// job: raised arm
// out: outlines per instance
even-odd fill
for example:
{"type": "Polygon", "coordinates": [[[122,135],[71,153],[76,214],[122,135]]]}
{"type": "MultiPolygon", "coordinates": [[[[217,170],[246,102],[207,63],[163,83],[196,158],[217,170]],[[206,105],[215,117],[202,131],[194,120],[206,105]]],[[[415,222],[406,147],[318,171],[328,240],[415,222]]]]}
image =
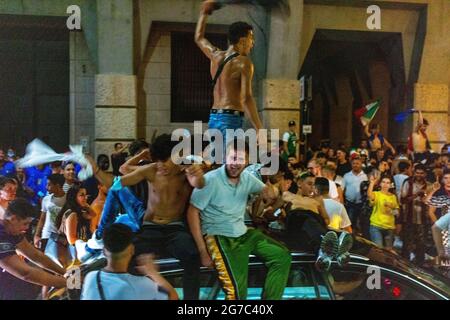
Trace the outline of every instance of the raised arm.
{"type": "Polygon", "coordinates": [[[365,126],[364,124],[364,131],[365,135],[369,138],[371,137],[371,135],[369,131],[369,127],[367,123],[365,126]]]}
{"type": "Polygon", "coordinates": [[[206,28],[207,18],[217,7],[217,3],[213,1],[205,1],[202,5],[200,15],[197,24],[195,34],[195,42],[205,55],[211,60],[212,60],[214,53],[219,50],[209,42],[205,37],[205,32],[206,28]]]}
{"type": "Polygon", "coordinates": [[[394,154],[395,156],[396,152],[394,148],[390,142],[385,138],[384,139],[384,144],[391,150],[392,154],[394,154]]]}
{"type": "Polygon", "coordinates": [[[145,165],[140,167],[134,171],[126,175],[121,177],[121,182],[122,186],[130,186],[135,185],[140,182],[144,180],[153,181],[154,177],[155,169],[156,169],[155,164],[148,164],[150,165],[145,165]]]}
{"type": "Polygon", "coordinates": [[[93,169],[94,175],[94,176],[100,183],[104,185],[109,189],[111,186],[113,182],[113,177],[111,174],[104,171],[100,169],[92,157],[88,155],[85,155],[86,158],[90,163],[93,169]]]}
{"type": "Polygon", "coordinates": [[[124,175],[128,174],[135,170],[139,168],[139,165],[138,165],[141,160],[151,160],[150,153],[149,149],[148,148],[143,150],[143,151],[127,160],[121,167],[120,165],[119,172],[124,175]]]}
{"type": "Polygon", "coordinates": [[[377,178],[372,175],[371,177],[370,175],[370,182],[367,193],[368,195],[369,200],[374,201],[375,199],[375,193],[373,191],[375,185],[377,181],[377,178]]]}
{"type": "Polygon", "coordinates": [[[255,101],[253,97],[252,86],[252,82],[254,71],[254,67],[252,63],[248,57],[239,57],[242,62],[241,81],[241,96],[240,98],[242,106],[243,104],[245,114],[253,126],[257,131],[263,128],[262,123],[259,117],[258,112],[255,101]]]}
{"type": "Polygon", "coordinates": [[[418,121],[418,125],[420,125],[418,126],[423,125],[424,121],[422,112],[419,110],[418,111],[419,116],[418,121]]]}
{"type": "Polygon", "coordinates": [[[127,144],[125,145],[120,149],[117,151],[113,152],[113,155],[119,155],[125,151],[129,146],[131,144],[127,144]]]}

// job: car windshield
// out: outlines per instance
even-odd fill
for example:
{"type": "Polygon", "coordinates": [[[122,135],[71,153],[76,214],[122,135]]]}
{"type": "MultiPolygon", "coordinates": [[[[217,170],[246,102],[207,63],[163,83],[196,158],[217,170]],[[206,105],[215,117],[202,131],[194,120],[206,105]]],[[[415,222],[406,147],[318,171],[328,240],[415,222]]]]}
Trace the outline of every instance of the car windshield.
{"type": "Polygon", "coordinates": [[[413,275],[430,285],[439,289],[447,294],[447,296],[450,296],[450,280],[445,278],[444,276],[435,271],[427,271],[418,267],[411,265],[408,267],[408,271],[413,275]]]}
{"type": "Polygon", "coordinates": [[[385,263],[389,265],[398,268],[412,276],[416,277],[422,281],[435,288],[443,292],[448,296],[450,296],[450,280],[436,270],[424,269],[414,265],[406,260],[400,256],[374,246],[370,246],[369,250],[363,255],[379,263],[385,263]]]}

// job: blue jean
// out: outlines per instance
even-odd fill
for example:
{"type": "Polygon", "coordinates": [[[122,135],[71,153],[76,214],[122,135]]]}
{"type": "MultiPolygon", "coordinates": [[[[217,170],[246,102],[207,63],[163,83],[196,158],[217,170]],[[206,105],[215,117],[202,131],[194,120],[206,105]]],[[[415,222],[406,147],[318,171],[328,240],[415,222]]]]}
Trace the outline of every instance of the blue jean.
{"type": "Polygon", "coordinates": [[[135,232],[139,231],[141,226],[143,217],[145,213],[145,209],[141,200],[127,187],[124,187],[119,190],[114,190],[114,187],[109,189],[102,213],[102,217],[97,230],[96,235],[98,239],[102,238],[105,229],[114,223],[121,223],[130,227],[134,233],[135,232]],[[123,215],[119,215],[122,210],[123,215]]]}
{"type": "Polygon", "coordinates": [[[58,246],[56,242],[53,239],[49,238],[44,252],[46,256],[47,256],[55,262],[59,264],[60,264],[59,259],[58,250],[58,246]]]}
{"type": "Polygon", "coordinates": [[[379,247],[384,248],[382,247],[392,248],[393,246],[394,230],[380,228],[373,225],[370,225],[370,231],[371,241],[378,245],[379,247]]]}
{"type": "Polygon", "coordinates": [[[362,203],[355,203],[345,200],[345,207],[352,224],[352,228],[357,232],[361,232],[364,238],[370,238],[369,226],[370,222],[369,220],[371,209],[369,214],[367,214],[367,207],[362,203]]]}
{"type": "Polygon", "coordinates": [[[215,129],[219,130],[222,134],[223,140],[223,159],[225,159],[225,154],[227,142],[226,137],[226,130],[231,129],[235,130],[237,129],[241,129],[243,124],[243,117],[238,115],[224,114],[210,114],[209,122],[208,125],[209,129],[215,129]]]}

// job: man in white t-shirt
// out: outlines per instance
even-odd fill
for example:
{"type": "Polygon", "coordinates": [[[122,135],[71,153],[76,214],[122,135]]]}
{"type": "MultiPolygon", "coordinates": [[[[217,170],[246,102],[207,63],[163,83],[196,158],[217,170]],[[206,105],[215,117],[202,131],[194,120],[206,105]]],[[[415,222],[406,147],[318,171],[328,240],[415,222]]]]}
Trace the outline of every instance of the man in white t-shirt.
{"type": "Polygon", "coordinates": [[[134,234],[128,226],[120,223],[115,223],[105,230],[103,235],[104,249],[104,253],[107,259],[107,266],[101,270],[88,273],[84,280],[82,289],[81,300],[177,300],[178,296],[175,290],[158,272],[156,268],[151,255],[143,255],[136,258],[137,264],[136,270],[143,276],[139,276],[128,273],[130,261],[134,255],[134,246],[132,243],[134,234]]]}
{"type": "Polygon", "coordinates": [[[328,216],[329,216],[330,222],[328,226],[333,229],[346,231],[350,233],[352,232],[351,223],[346,210],[344,206],[339,202],[335,200],[330,198],[329,193],[329,186],[328,179],[320,177],[315,179],[315,187],[319,196],[323,197],[324,206],[328,216]]]}
{"type": "MultiPolygon", "coordinates": [[[[317,159],[314,159],[309,162],[307,167],[308,171],[316,177],[324,177],[322,170],[323,169],[321,164],[320,163],[317,159]]],[[[327,178],[329,185],[329,198],[330,198],[337,201],[340,199],[336,183],[330,179],[327,178]]]]}
{"type": "Polygon", "coordinates": [[[394,176],[394,181],[396,192],[397,198],[401,200],[401,191],[404,181],[409,178],[411,174],[409,172],[411,167],[410,163],[407,161],[402,161],[398,163],[398,167],[399,173],[394,176]]]}
{"type": "Polygon", "coordinates": [[[55,223],[57,217],[61,209],[64,205],[66,201],[66,194],[63,190],[63,186],[65,182],[65,177],[61,174],[51,174],[47,179],[47,187],[48,195],[43,198],[41,206],[41,214],[34,238],[34,245],[42,250],[45,250],[46,255],[56,261],[58,260],[57,256],[56,245],[50,244],[52,235],[58,233],[55,223]]]}

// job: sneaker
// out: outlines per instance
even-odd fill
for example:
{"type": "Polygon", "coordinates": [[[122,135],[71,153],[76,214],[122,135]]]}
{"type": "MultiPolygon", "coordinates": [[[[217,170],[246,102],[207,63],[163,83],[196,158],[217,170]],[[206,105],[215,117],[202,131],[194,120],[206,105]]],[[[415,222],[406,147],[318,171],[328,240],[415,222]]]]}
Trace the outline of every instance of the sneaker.
{"type": "Polygon", "coordinates": [[[332,258],[327,255],[321,250],[319,250],[319,254],[315,264],[316,269],[320,272],[322,273],[327,271],[329,270],[331,266],[332,258]]]}
{"type": "Polygon", "coordinates": [[[332,260],[336,255],[338,251],[338,241],[337,234],[333,231],[328,231],[322,238],[322,239],[318,256],[315,266],[319,272],[324,272],[330,270],[332,260]]]}
{"type": "Polygon", "coordinates": [[[338,241],[338,245],[337,256],[336,258],[338,263],[341,267],[348,263],[350,259],[350,254],[349,252],[352,247],[353,243],[353,239],[352,235],[344,231],[340,234],[338,241]]]}
{"type": "Polygon", "coordinates": [[[339,246],[338,242],[338,238],[336,232],[332,231],[328,231],[322,238],[320,249],[323,253],[332,258],[336,257],[336,256],[338,252],[338,246],[339,246]]]}

